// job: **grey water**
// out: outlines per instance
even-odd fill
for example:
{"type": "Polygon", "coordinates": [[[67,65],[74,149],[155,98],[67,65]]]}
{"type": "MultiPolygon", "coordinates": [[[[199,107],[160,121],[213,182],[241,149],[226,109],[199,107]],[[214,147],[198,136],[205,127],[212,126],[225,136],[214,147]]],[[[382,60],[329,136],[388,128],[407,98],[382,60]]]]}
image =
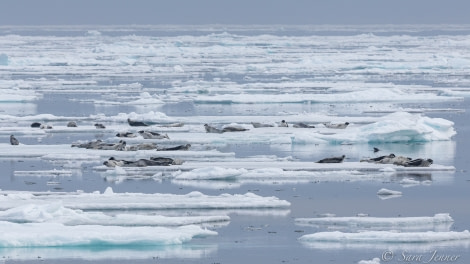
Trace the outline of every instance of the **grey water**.
{"type": "MultiPolygon", "coordinates": [[[[438,164],[455,166],[455,172],[432,172],[425,174],[398,174],[386,181],[346,181],[257,184],[244,184],[236,188],[213,189],[187,185],[178,185],[166,180],[131,180],[120,183],[108,182],[92,169],[103,161],[91,161],[75,170],[72,177],[55,178],[27,176],[15,177],[14,171],[64,168],[65,164],[25,158],[0,158],[0,190],[49,191],[102,191],[110,185],[115,192],[167,193],[184,194],[197,190],[209,195],[245,193],[250,192],[263,196],[274,196],[292,203],[287,212],[282,214],[268,211],[230,212],[230,222],[227,226],[215,229],[219,234],[213,237],[197,238],[182,246],[155,248],[56,248],[9,250],[0,248],[0,262],[11,263],[81,263],[85,262],[102,263],[254,263],[351,263],[378,258],[385,262],[391,251],[395,257],[389,263],[407,262],[401,256],[408,255],[423,255],[429,258],[435,250],[441,254],[461,256],[454,263],[468,263],[470,259],[470,244],[465,241],[461,243],[397,244],[368,245],[334,244],[305,245],[298,240],[300,236],[320,231],[330,231],[320,227],[308,227],[296,225],[294,219],[302,217],[316,217],[322,214],[330,213],[339,216],[353,216],[360,214],[382,217],[432,216],[437,213],[449,213],[455,221],[449,230],[460,231],[470,229],[470,211],[468,205],[470,194],[470,123],[470,103],[467,98],[461,102],[430,104],[435,109],[455,108],[465,110],[460,112],[428,112],[426,116],[443,118],[453,121],[457,133],[451,142],[411,143],[407,144],[389,143],[346,145],[331,145],[325,153],[324,147],[320,153],[315,146],[292,146],[281,148],[259,143],[229,144],[217,148],[223,152],[234,152],[237,158],[258,155],[276,155],[280,157],[293,157],[300,160],[313,162],[326,156],[345,154],[350,161],[356,161],[365,156],[373,156],[372,147],[379,147],[382,153],[399,152],[416,156],[428,144],[443,144],[441,157],[432,157],[438,164]],[[382,188],[403,191],[403,197],[382,200],[375,194],[382,188]],[[412,178],[422,183],[416,186],[405,186],[399,183],[404,178],[412,178]],[[23,259],[22,255],[38,255],[35,259],[23,259]],[[60,185],[47,185],[49,180],[59,181],[60,185]],[[72,256],[68,258],[55,258],[54,254],[72,256]],[[130,251],[130,259],[122,256],[124,252],[130,251]],[[92,258],[97,255],[105,257],[92,258]],[[145,257],[138,257],[140,253],[145,257]]],[[[218,104],[210,105],[182,102],[155,106],[145,109],[159,111],[171,116],[224,115],[261,114],[274,115],[280,112],[314,112],[331,109],[332,104],[276,104],[267,106],[218,104]]],[[[34,103],[37,114],[45,113],[60,116],[88,117],[92,114],[101,113],[112,115],[136,111],[133,106],[98,106],[85,100],[100,95],[92,94],[51,92],[44,94],[43,98],[34,103]]],[[[26,144],[69,144],[74,141],[109,137],[110,135],[95,133],[83,133],[76,135],[56,133],[46,137],[25,137],[21,140],[26,144]]],[[[361,115],[361,104],[335,105],[337,115],[361,115]]],[[[434,84],[424,75],[421,80],[412,75],[413,83],[434,84]]],[[[396,80],[389,76],[391,82],[403,83],[403,75],[396,80]]],[[[414,106],[410,104],[393,104],[394,108],[414,106]]],[[[243,83],[243,79],[232,77],[232,81],[243,83]]],[[[8,137],[0,136],[1,141],[7,143],[8,137]]],[[[93,122],[84,119],[83,123],[93,122]]],[[[136,79],[142,84],[146,81],[136,79]]],[[[35,32],[40,35],[47,33],[35,32]]]]}

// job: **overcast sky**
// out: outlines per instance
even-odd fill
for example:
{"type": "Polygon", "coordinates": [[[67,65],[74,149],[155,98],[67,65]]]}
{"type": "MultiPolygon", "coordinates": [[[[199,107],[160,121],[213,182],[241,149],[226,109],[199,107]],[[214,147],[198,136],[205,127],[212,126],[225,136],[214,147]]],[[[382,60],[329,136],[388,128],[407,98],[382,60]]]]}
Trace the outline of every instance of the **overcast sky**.
{"type": "Polygon", "coordinates": [[[103,24],[107,25],[116,24],[120,25],[129,24],[444,24],[470,24],[470,0],[164,0],[0,0],[0,25],[52,25],[103,24]]]}

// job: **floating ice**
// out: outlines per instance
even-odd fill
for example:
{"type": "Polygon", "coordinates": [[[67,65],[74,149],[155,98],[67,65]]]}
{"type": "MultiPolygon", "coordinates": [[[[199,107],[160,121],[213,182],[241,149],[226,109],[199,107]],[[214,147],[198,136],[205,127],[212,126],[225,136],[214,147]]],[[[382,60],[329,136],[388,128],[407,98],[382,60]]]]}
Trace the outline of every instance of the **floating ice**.
{"type": "Polygon", "coordinates": [[[305,242],[320,242],[343,243],[431,243],[444,241],[461,240],[470,240],[470,232],[466,230],[461,232],[447,231],[449,232],[436,232],[432,231],[422,232],[403,232],[381,231],[367,231],[355,233],[346,233],[337,231],[331,232],[321,232],[305,235],[298,239],[305,242]]]}
{"type": "Polygon", "coordinates": [[[0,248],[0,255],[7,256],[9,260],[20,261],[37,261],[39,256],[44,260],[71,259],[78,260],[95,261],[130,260],[130,261],[154,259],[156,255],[160,259],[182,259],[186,261],[189,259],[194,259],[206,257],[213,254],[217,249],[217,245],[210,244],[208,245],[191,245],[191,243],[186,244],[168,245],[163,247],[158,245],[154,246],[122,247],[20,247],[0,248]]]}
{"type": "Polygon", "coordinates": [[[30,171],[14,171],[14,175],[17,176],[32,176],[43,177],[47,177],[68,176],[72,176],[72,171],[68,170],[58,170],[54,169],[55,170],[30,171]]]}
{"type": "Polygon", "coordinates": [[[352,230],[399,230],[404,231],[415,230],[413,231],[423,230],[448,231],[453,222],[452,217],[446,213],[440,213],[442,214],[437,214],[432,217],[352,217],[330,217],[308,218],[299,218],[295,219],[296,224],[301,225],[318,226],[322,226],[347,229],[352,230]]]}
{"type": "Polygon", "coordinates": [[[73,209],[92,210],[125,210],[140,209],[144,210],[173,209],[224,209],[231,208],[235,209],[274,208],[282,208],[289,207],[290,203],[284,200],[281,200],[276,197],[264,197],[256,195],[252,193],[229,195],[231,194],[222,194],[218,196],[211,196],[205,195],[199,192],[192,192],[185,195],[168,194],[120,193],[113,193],[109,186],[103,194],[97,193],[85,193],[81,192],[73,193],[53,193],[45,192],[41,193],[19,192],[0,192],[0,203],[0,208],[4,210],[28,204],[36,204],[40,205],[50,203],[54,201],[61,201],[64,207],[73,209]]]}
{"type": "Polygon", "coordinates": [[[395,196],[401,196],[402,194],[402,192],[398,191],[391,190],[384,188],[380,189],[377,193],[377,195],[384,196],[394,195],[395,196]]]}
{"type": "Polygon", "coordinates": [[[359,264],[380,264],[380,259],[378,258],[374,258],[371,260],[362,260],[357,263],[359,264]]]}
{"type": "Polygon", "coordinates": [[[22,224],[0,221],[0,230],[2,234],[0,238],[0,247],[56,247],[85,246],[89,247],[106,246],[153,246],[158,245],[163,246],[168,245],[181,244],[189,241],[195,237],[202,237],[215,235],[218,233],[193,225],[182,226],[177,228],[157,227],[133,227],[88,225],[68,226],[58,223],[28,223],[22,224]]]}

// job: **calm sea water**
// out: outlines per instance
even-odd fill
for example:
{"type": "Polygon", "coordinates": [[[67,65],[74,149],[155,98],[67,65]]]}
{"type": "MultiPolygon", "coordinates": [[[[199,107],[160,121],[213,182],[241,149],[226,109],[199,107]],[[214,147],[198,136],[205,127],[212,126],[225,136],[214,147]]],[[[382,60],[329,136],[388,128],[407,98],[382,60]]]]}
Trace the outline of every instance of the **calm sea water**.
{"type": "MultiPolygon", "coordinates": [[[[235,211],[230,214],[231,220],[229,225],[216,229],[218,236],[206,238],[197,238],[182,246],[161,248],[72,248],[0,250],[0,260],[9,263],[79,263],[83,262],[112,263],[327,263],[356,263],[361,260],[380,258],[391,251],[395,257],[390,263],[402,263],[401,256],[418,255],[431,256],[434,251],[444,254],[461,256],[453,263],[467,263],[470,259],[470,245],[468,241],[452,243],[362,245],[358,244],[327,244],[304,245],[297,240],[302,235],[326,230],[321,227],[308,227],[296,225],[293,219],[303,217],[315,217],[321,214],[330,213],[339,216],[353,216],[360,214],[381,217],[416,216],[431,216],[437,213],[449,213],[455,221],[451,228],[452,232],[470,229],[470,212],[468,208],[470,181],[469,137],[470,133],[469,117],[470,104],[466,98],[461,102],[431,104],[427,107],[439,109],[451,108],[465,110],[460,112],[430,111],[427,116],[444,118],[454,122],[457,134],[451,142],[388,144],[331,145],[326,152],[324,147],[319,153],[317,146],[273,146],[265,144],[229,144],[218,149],[224,152],[235,152],[236,157],[263,155],[291,156],[304,161],[314,161],[324,157],[344,153],[352,162],[371,155],[372,147],[379,147],[383,153],[396,152],[413,155],[418,155],[427,144],[443,144],[441,156],[432,158],[444,165],[453,165],[456,169],[455,173],[437,172],[417,175],[399,174],[385,181],[346,181],[255,184],[251,183],[234,188],[206,188],[195,185],[178,185],[166,180],[160,181],[146,180],[117,183],[107,182],[92,168],[100,162],[91,162],[83,166],[70,178],[61,178],[59,186],[46,185],[50,178],[14,176],[14,171],[62,168],[63,164],[47,162],[37,159],[0,159],[0,186],[1,190],[56,191],[102,191],[110,185],[115,192],[132,192],[185,194],[195,190],[212,195],[253,192],[263,196],[275,196],[288,201],[293,205],[286,212],[261,211],[235,211]],[[376,192],[382,188],[403,191],[403,197],[385,200],[378,199],[376,192]],[[431,179],[431,184],[424,184],[408,187],[399,182],[405,178],[412,178],[420,182],[431,179]]],[[[73,93],[56,91],[49,92],[45,91],[42,99],[33,102],[35,115],[45,113],[60,116],[86,117],[93,114],[102,113],[108,116],[137,111],[132,105],[109,106],[97,105],[87,100],[99,97],[106,98],[106,94],[73,93]]],[[[279,104],[260,107],[256,105],[209,105],[181,102],[146,108],[140,111],[156,110],[171,116],[195,116],[219,114],[232,115],[248,110],[257,115],[275,115],[280,112],[314,112],[331,109],[332,104],[279,104]]],[[[23,144],[68,144],[76,140],[93,139],[107,136],[94,133],[75,135],[57,133],[47,137],[27,137],[22,140],[23,144]]],[[[415,85],[442,86],[427,75],[412,74],[408,76],[388,76],[386,81],[398,84],[411,83],[415,85]]],[[[16,29],[8,32],[22,35],[80,35],[84,32],[21,30],[16,29]]],[[[337,115],[362,115],[360,111],[351,111],[364,107],[359,104],[340,104],[336,109],[337,115]]],[[[122,81],[122,77],[105,73],[100,78],[110,81],[95,84],[98,90],[111,82],[122,81]]],[[[237,83],[249,82],[245,76],[227,73],[223,77],[237,83]]],[[[159,80],[134,77],[129,83],[138,82],[147,87],[159,80]]],[[[135,31],[131,34],[150,34],[156,37],[164,35],[180,36],[178,31],[168,33],[135,31]]],[[[257,72],[259,82],[268,82],[269,78],[278,79],[280,75],[267,76],[257,72]]],[[[65,68],[62,78],[85,80],[88,76],[68,76],[65,68]]],[[[365,32],[335,31],[334,35],[347,36],[365,32]]],[[[435,36],[442,32],[426,30],[414,34],[435,36]]],[[[30,77],[51,79],[56,78],[38,73],[30,77]]],[[[394,104],[393,107],[419,107],[412,104],[394,104]]],[[[170,89],[168,80],[157,89],[170,89]]],[[[289,33],[293,35],[308,35],[312,32],[300,32],[289,33]]],[[[9,78],[26,78],[23,74],[9,78]]],[[[121,32],[109,35],[128,35],[121,32]]],[[[2,135],[2,139],[7,142],[7,135],[2,135]]],[[[255,37],[260,32],[250,32],[255,37]]],[[[205,75],[206,80],[213,76],[205,75]]]]}

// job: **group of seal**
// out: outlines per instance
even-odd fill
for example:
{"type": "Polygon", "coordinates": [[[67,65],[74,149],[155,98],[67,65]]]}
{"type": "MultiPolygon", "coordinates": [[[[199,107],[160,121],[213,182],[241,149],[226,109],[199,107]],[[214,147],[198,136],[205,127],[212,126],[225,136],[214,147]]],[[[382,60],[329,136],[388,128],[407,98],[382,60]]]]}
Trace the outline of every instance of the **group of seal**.
{"type": "Polygon", "coordinates": [[[431,159],[425,159],[421,158],[413,159],[408,157],[400,156],[396,156],[396,155],[392,153],[388,155],[381,156],[374,158],[359,160],[362,162],[376,163],[383,164],[392,164],[407,167],[429,167],[432,163],[433,165],[433,160],[431,159]]]}
{"type": "MultiPolygon", "coordinates": [[[[323,123],[323,124],[326,128],[337,129],[345,129],[349,124],[349,122],[341,123],[333,123],[329,122],[327,123],[323,123]]],[[[315,128],[315,126],[314,125],[310,125],[302,122],[298,122],[293,124],[292,127],[297,128],[315,128]]],[[[254,128],[269,127],[274,127],[274,125],[272,124],[268,124],[256,122],[251,122],[254,128]]],[[[289,125],[285,120],[281,120],[281,121],[278,125],[278,127],[289,127],[289,125]]]]}
{"type": "Polygon", "coordinates": [[[72,144],[71,147],[83,148],[90,149],[109,150],[113,150],[122,151],[126,150],[126,142],[122,140],[121,140],[117,143],[106,143],[101,140],[98,140],[89,142],[85,143],[77,144],[72,144]]]}
{"type": "MultiPolygon", "coordinates": [[[[81,148],[103,150],[130,151],[145,150],[168,151],[188,150],[192,145],[187,144],[170,147],[160,147],[155,143],[144,143],[132,145],[128,145],[123,139],[116,143],[106,143],[99,139],[97,140],[84,143],[73,144],[70,146],[81,148]]],[[[102,163],[108,167],[114,167],[118,166],[125,167],[135,167],[158,166],[180,165],[184,162],[182,160],[163,157],[151,157],[148,159],[140,159],[132,161],[128,160],[119,160],[111,156],[106,162],[102,163]]],[[[169,139],[169,135],[145,130],[141,130],[136,133],[130,132],[121,132],[116,134],[116,137],[125,138],[133,138],[139,135],[146,139],[169,139]]],[[[127,119],[129,125],[135,127],[150,126],[142,121],[134,121],[130,119],[127,119]]],[[[105,128],[105,126],[101,124],[95,124],[95,127],[100,128],[105,128]]],[[[180,122],[171,126],[182,126],[180,122]]]]}
{"type": "Polygon", "coordinates": [[[134,161],[122,160],[118,160],[113,157],[111,157],[106,161],[102,164],[108,167],[117,167],[115,166],[124,167],[137,167],[158,166],[182,165],[183,161],[176,159],[169,158],[163,157],[150,157],[150,159],[139,159],[134,161]]]}
{"type": "MultiPolygon", "coordinates": [[[[397,156],[393,153],[391,154],[378,157],[360,160],[360,162],[365,162],[381,164],[392,164],[407,167],[428,167],[433,163],[433,159],[424,159],[420,158],[414,159],[407,157],[401,156],[397,156]]],[[[345,159],[345,155],[341,155],[343,156],[324,158],[316,162],[318,163],[341,163],[345,159]]]]}

